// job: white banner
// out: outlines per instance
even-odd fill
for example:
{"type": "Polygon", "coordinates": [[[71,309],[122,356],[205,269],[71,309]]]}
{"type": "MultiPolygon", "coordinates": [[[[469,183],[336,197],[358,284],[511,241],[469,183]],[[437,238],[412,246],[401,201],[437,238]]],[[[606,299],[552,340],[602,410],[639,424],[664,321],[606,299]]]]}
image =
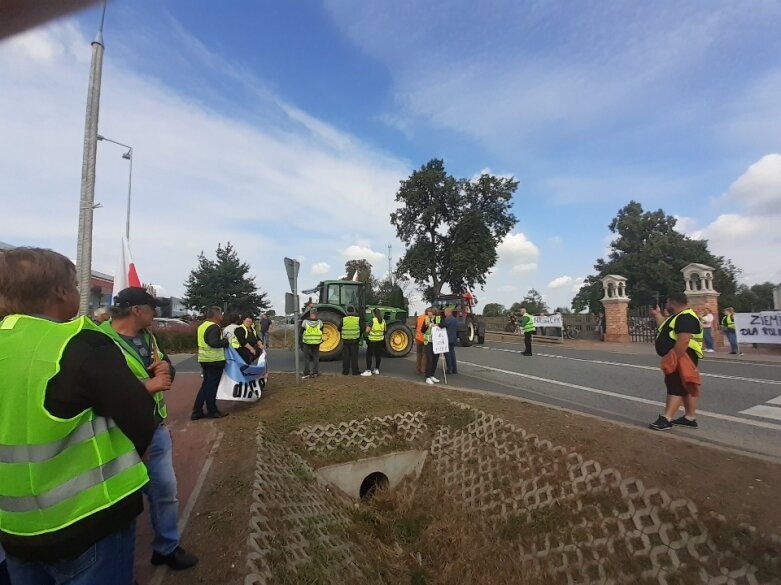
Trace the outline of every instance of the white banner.
{"type": "Polygon", "coordinates": [[[541,316],[533,316],[535,327],[553,327],[562,328],[563,326],[562,318],[561,314],[553,314],[555,315],[541,316]]]}
{"type": "Polygon", "coordinates": [[[764,311],[753,313],[738,313],[734,314],[738,343],[745,343],[781,344],[781,311],[764,311]]]}
{"type": "Polygon", "coordinates": [[[254,402],[261,398],[262,386],[261,378],[267,375],[266,360],[266,352],[262,353],[256,364],[246,365],[233,347],[225,349],[226,365],[218,386],[217,399],[248,402],[254,402]]]}
{"type": "Polygon", "coordinates": [[[433,347],[433,354],[443,354],[449,352],[449,345],[447,331],[443,328],[437,327],[433,327],[431,340],[433,347]]]}

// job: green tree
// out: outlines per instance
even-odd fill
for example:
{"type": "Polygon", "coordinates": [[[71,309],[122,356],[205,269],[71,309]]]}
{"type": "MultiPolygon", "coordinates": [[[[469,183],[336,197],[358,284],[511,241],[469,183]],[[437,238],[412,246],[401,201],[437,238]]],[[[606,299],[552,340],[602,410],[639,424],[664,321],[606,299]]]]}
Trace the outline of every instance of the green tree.
{"type": "Polygon", "coordinates": [[[520,303],[514,303],[510,311],[517,313],[520,308],[525,308],[527,312],[533,315],[538,315],[549,310],[549,307],[540,293],[535,289],[533,288],[528,291],[526,295],[520,303]]]}
{"type": "Polygon", "coordinates": [[[357,270],[358,276],[356,280],[365,283],[372,280],[372,264],[365,259],[350,259],[345,264],[346,279],[352,280],[357,270]]]}
{"type": "Polygon", "coordinates": [[[185,284],[186,290],[182,302],[190,309],[201,310],[210,306],[218,306],[227,311],[253,316],[270,306],[265,292],[259,291],[255,283],[255,278],[247,275],[249,271],[249,265],[241,261],[231,243],[229,241],[224,248],[219,243],[216,252],[216,260],[208,259],[202,251],[198,257],[198,266],[192,270],[185,284]]]}
{"type": "Polygon", "coordinates": [[[419,287],[428,301],[438,296],[446,283],[454,293],[462,293],[478,285],[484,285],[487,273],[497,262],[496,247],[518,221],[510,211],[513,195],[519,183],[515,180],[484,174],[474,181],[466,179],[457,180],[447,173],[442,160],[433,159],[402,181],[395,198],[400,207],[391,214],[391,222],[396,229],[397,235],[407,246],[405,254],[399,262],[396,272],[397,276],[409,276],[419,287]]]}
{"type": "Polygon", "coordinates": [[[556,307],[558,308],[554,309],[554,313],[559,313],[563,315],[572,313],[571,309],[567,307],[556,307]]]}
{"type": "Polygon", "coordinates": [[[487,303],[483,308],[483,313],[482,313],[484,317],[500,317],[506,315],[507,311],[504,305],[497,303],[487,303]]]}
{"type": "Polygon", "coordinates": [[[621,209],[608,227],[616,237],[611,243],[610,252],[607,259],[598,259],[594,266],[596,273],[589,276],[573,299],[572,308],[578,312],[587,309],[591,312],[601,310],[602,286],[600,279],[608,274],[618,274],[627,278],[627,290],[633,306],[648,305],[665,301],[668,294],[684,290],[681,268],[692,262],[707,264],[714,267],[714,286],[722,295],[722,301],[731,298],[737,290],[736,279],[739,271],[729,260],[711,253],[706,240],[695,240],[675,230],[677,220],[660,209],[653,211],[644,211],[640,203],[633,201],[621,209]]]}
{"type": "Polygon", "coordinates": [[[744,284],[740,285],[735,295],[726,306],[733,306],[737,312],[754,312],[774,309],[773,295],[774,283],[768,282],[759,284],[755,284],[750,287],[744,284]]]}

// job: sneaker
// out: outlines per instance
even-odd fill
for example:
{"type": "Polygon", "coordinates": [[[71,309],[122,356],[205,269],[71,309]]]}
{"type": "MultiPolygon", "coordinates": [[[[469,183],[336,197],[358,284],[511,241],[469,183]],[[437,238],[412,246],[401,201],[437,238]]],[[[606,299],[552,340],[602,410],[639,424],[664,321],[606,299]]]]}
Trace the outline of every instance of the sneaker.
{"type": "Polygon", "coordinates": [[[171,554],[163,555],[154,551],[150,562],[154,565],[166,565],[173,570],[178,571],[188,569],[194,566],[198,563],[198,558],[194,555],[189,553],[179,546],[171,554]]]}
{"type": "Polygon", "coordinates": [[[712,349],[706,349],[705,351],[709,353],[712,353],[716,350],[712,349]]]}
{"type": "Polygon", "coordinates": [[[305,374],[301,376],[301,380],[310,378],[310,375],[309,374],[305,374]]]}
{"type": "Polygon", "coordinates": [[[374,369],[373,371],[372,369],[372,374],[375,375],[379,375],[380,373],[379,369],[374,369]]]}
{"type": "Polygon", "coordinates": [[[662,415],[659,415],[658,419],[654,422],[649,425],[650,428],[654,430],[669,430],[673,428],[673,424],[667,418],[662,415]]]}
{"type": "Polygon", "coordinates": [[[193,421],[202,419],[206,416],[205,415],[202,411],[195,411],[191,413],[191,415],[190,419],[193,421]]]}
{"type": "Polygon", "coordinates": [[[432,376],[431,379],[436,383],[440,383],[440,380],[437,378],[432,376]]]}
{"type": "Polygon", "coordinates": [[[372,374],[371,370],[366,370],[360,375],[366,377],[368,376],[371,376],[372,374]]]}
{"type": "Polygon", "coordinates": [[[696,420],[688,419],[684,416],[678,418],[671,421],[672,425],[682,426],[684,427],[696,429],[698,428],[698,424],[696,420]]]}
{"type": "Polygon", "coordinates": [[[435,383],[433,378],[430,377],[425,380],[426,384],[433,385],[435,383]]]}

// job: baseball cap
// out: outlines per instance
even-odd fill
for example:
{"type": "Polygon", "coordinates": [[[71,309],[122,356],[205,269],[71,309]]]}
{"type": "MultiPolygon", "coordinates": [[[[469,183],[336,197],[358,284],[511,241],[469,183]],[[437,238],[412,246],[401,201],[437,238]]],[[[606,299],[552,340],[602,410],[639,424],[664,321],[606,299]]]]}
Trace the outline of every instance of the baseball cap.
{"type": "Polygon", "coordinates": [[[153,307],[161,307],[167,305],[168,303],[155,298],[143,288],[139,287],[131,287],[121,290],[114,298],[114,306],[126,308],[129,307],[147,305],[153,307]]]}

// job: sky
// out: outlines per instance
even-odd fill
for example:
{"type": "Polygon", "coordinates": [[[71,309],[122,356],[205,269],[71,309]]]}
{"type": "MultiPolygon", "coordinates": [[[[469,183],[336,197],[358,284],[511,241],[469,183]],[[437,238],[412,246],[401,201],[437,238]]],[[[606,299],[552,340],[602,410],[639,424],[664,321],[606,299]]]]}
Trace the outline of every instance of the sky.
{"type": "MultiPolygon", "coordinates": [[[[679,231],[709,240],[712,252],[731,258],[743,271],[743,282],[781,281],[781,96],[781,0],[632,2],[628,1],[408,0],[237,1],[220,3],[112,1],[107,10],[99,133],[133,147],[131,247],[141,278],[179,296],[200,251],[213,258],[217,244],[231,241],[279,312],[288,286],[282,259],[287,256],[301,260],[300,289],[343,274],[346,259],[368,258],[379,277],[387,273],[389,244],[394,264],[405,250],[389,220],[399,182],[433,158],[442,158],[452,176],[470,178],[487,171],[519,180],[512,209],[520,221],[498,248],[499,258],[484,289],[473,291],[482,303],[513,304],[535,287],[552,307],[566,306],[612,238],[607,224],[630,199],[679,217],[679,231]]],[[[0,42],[0,204],[4,210],[0,241],[54,248],[75,259],[85,108],[91,49],[100,14],[94,8],[0,42]]],[[[98,144],[92,268],[114,274],[123,234],[129,169],[120,147],[104,142],[98,144]]]]}

